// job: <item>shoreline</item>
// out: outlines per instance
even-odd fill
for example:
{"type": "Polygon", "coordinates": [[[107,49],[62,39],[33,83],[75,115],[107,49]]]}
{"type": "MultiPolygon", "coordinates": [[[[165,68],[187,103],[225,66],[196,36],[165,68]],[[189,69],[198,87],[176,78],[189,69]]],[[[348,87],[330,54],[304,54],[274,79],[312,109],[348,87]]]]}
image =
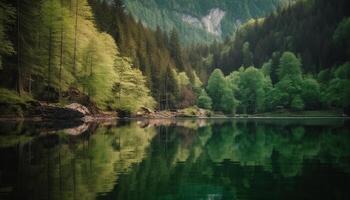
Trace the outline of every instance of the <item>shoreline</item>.
{"type": "Polygon", "coordinates": [[[108,117],[90,117],[89,115],[88,119],[45,119],[38,117],[32,117],[34,118],[28,117],[21,118],[15,117],[0,117],[0,122],[63,122],[68,120],[73,121],[86,123],[95,122],[103,122],[116,120],[117,121],[140,120],[212,120],[219,119],[217,120],[228,119],[242,120],[249,119],[272,119],[277,120],[300,119],[350,119],[350,116],[277,116],[255,116],[239,117],[241,116],[235,117],[231,116],[205,117],[198,116],[184,117],[151,117],[153,118],[145,117],[126,117],[122,118],[114,116],[108,117]]]}

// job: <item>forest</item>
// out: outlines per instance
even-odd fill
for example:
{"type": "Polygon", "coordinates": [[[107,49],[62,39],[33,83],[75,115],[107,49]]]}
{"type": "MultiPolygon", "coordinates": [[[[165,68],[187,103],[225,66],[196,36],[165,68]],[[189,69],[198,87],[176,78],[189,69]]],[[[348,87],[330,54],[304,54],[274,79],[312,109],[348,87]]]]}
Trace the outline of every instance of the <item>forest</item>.
{"type": "Polygon", "coordinates": [[[184,44],[182,36],[175,27],[171,30],[165,30],[160,27],[148,27],[125,9],[124,1],[118,0],[110,1],[102,0],[0,0],[0,104],[2,109],[7,108],[11,112],[20,112],[25,108],[17,105],[35,101],[63,104],[68,103],[67,95],[73,90],[86,95],[100,110],[135,113],[142,108],[161,110],[175,110],[188,108],[193,106],[226,114],[255,114],[285,110],[296,112],[307,110],[340,110],[344,113],[350,113],[350,19],[349,2],[345,0],[337,0],[330,2],[326,0],[314,0],[298,1],[281,6],[265,17],[252,19],[240,26],[232,35],[223,40],[216,40],[212,43],[184,44]]]}
{"type": "Polygon", "coordinates": [[[150,0],[146,1],[142,0],[124,0],[126,10],[135,16],[135,18],[140,20],[148,26],[154,29],[158,26],[164,30],[169,31],[175,27],[181,36],[180,40],[184,45],[200,43],[209,44],[215,40],[219,40],[226,37],[230,38],[234,32],[242,24],[249,20],[249,19],[262,17],[275,10],[279,6],[285,6],[289,0],[204,0],[150,0]],[[220,11],[224,14],[220,22],[220,30],[218,26],[216,31],[208,31],[208,26],[202,21],[210,15],[215,19],[215,12],[212,10],[220,11]]]}
{"type": "MultiPolygon", "coordinates": [[[[283,108],[294,110],[342,109],[345,113],[349,113],[350,83],[349,65],[350,53],[350,21],[349,2],[345,0],[338,0],[331,2],[324,0],[315,0],[311,1],[299,1],[284,8],[280,8],[265,18],[252,19],[238,30],[232,40],[227,40],[223,43],[215,42],[209,46],[198,44],[189,48],[188,53],[193,67],[204,82],[208,79],[207,91],[212,99],[217,99],[212,104],[214,109],[229,112],[236,110],[240,113],[257,113],[277,110],[283,108]],[[226,103],[226,95],[230,95],[231,105],[226,103]],[[215,90],[218,86],[221,90],[215,90]]],[[[204,92],[202,102],[210,102],[204,92]]]]}

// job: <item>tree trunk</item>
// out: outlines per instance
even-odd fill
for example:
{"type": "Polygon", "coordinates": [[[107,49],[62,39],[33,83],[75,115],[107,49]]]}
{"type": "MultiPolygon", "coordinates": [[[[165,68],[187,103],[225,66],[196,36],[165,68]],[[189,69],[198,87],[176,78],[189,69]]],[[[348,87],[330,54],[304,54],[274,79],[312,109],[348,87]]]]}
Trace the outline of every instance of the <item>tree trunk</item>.
{"type": "Polygon", "coordinates": [[[75,17],[75,31],[74,48],[73,65],[73,76],[76,77],[76,65],[77,49],[77,40],[78,18],[78,8],[79,0],[76,0],[76,4],[75,17]]]}
{"type": "Polygon", "coordinates": [[[17,0],[17,76],[16,89],[19,95],[21,95],[23,92],[23,87],[21,63],[21,27],[20,29],[21,23],[21,19],[20,17],[21,13],[20,4],[20,0],[17,0]]]}
{"type": "Polygon", "coordinates": [[[61,3],[61,28],[60,32],[61,36],[60,41],[60,59],[59,76],[59,100],[61,100],[62,94],[62,75],[63,59],[63,43],[64,35],[63,37],[64,32],[63,27],[64,20],[63,5],[63,0],[61,0],[60,5],[61,3]]]}
{"type": "Polygon", "coordinates": [[[48,86],[47,90],[48,94],[47,92],[48,97],[50,97],[51,79],[52,62],[52,16],[50,16],[50,20],[49,35],[49,42],[48,59],[48,86]]]}
{"type": "MultiPolygon", "coordinates": [[[[93,76],[93,61],[94,61],[93,57],[93,53],[91,53],[90,56],[90,73],[89,77],[90,75],[89,79],[91,82],[91,80],[93,76]]],[[[88,90],[88,95],[92,95],[91,87],[89,87],[88,90]]]]}

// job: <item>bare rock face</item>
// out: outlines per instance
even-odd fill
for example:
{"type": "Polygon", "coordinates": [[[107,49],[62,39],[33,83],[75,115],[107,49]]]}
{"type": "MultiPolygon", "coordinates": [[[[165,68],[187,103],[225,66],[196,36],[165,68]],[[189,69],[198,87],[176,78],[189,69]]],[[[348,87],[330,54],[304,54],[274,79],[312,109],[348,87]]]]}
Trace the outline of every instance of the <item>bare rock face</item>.
{"type": "Polygon", "coordinates": [[[222,32],[221,27],[221,22],[224,16],[225,16],[225,12],[217,8],[210,10],[209,14],[206,16],[201,19],[203,20],[201,20],[206,30],[211,33],[218,36],[221,36],[222,32]]]}
{"type": "Polygon", "coordinates": [[[218,8],[214,8],[209,11],[208,15],[199,18],[189,15],[183,14],[182,16],[182,20],[187,23],[198,28],[199,28],[203,29],[212,34],[217,36],[221,36],[222,34],[221,23],[226,13],[222,10],[218,8]]]}

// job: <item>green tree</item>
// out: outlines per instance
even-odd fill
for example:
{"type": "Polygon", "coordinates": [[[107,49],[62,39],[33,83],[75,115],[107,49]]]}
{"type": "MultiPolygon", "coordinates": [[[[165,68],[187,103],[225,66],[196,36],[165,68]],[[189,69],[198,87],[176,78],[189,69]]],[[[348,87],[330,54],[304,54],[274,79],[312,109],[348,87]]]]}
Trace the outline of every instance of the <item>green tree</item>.
{"type": "Polygon", "coordinates": [[[200,108],[207,109],[211,109],[212,107],[212,99],[210,98],[205,90],[206,89],[202,89],[200,94],[197,100],[197,106],[200,108]]]}
{"type": "Polygon", "coordinates": [[[4,56],[8,56],[13,54],[14,53],[15,53],[12,42],[9,40],[8,35],[7,36],[8,32],[9,25],[13,23],[14,21],[15,13],[15,9],[12,7],[2,2],[0,2],[0,50],[0,71],[2,68],[2,59],[4,56]]]}
{"type": "Polygon", "coordinates": [[[350,113],[350,76],[349,63],[345,63],[337,68],[334,73],[334,78],[329,81],[330,82],[324,85],[325,89],[322,93],[322,102],[331,107],[335,107],[342,108],[345,113],[350,113]]]}
{"type": "Polygon", "coordinates": [[[310,109],[315,109],[319,108],[320,104],[320,86],[318,82],[314,79],[310,77],[305,79],[304,78],[302,85],[301,97],[305,103],[305,108],[310,109]]]}
{"type": "Polygon", "coordinates": [[[223,96],[221,98],[221,109],[224,113],[231,114],[235,114],[236,112],[236,107],[238,103],[238,101],[236,100],[232,91],[230,88],[231,87],[226,86],[225,88],[222,88],[223,92],[223,96]]]}
{"type": "Polygon", "coordinates": [[[60,21],[61,13],[60,6],[56,0],[50,0],[44,2],[41,8],[42,8],[41,12],[43,15],[43,22],[44,32],[49,33],[44,35],[45,36],[41,39],[45,39],[47,43],[46,47],[47,53],[47,76],[46,74],[47,85],[46,98],[50,99],[51,93],[52,84],[55,73],[55,68],[58,64],[58,47],[57,45],[60,39],[60,34],[61,25],[60,21]]]}
{"type": "Polygon", "coordinates": [[[253,55],[250,49],[250,45],[249,42],[245,42],[243,45],[242,49],[243,61],[243,65],[244,67],[248,67],[253,65],[253,55]]]}
{"type": "Polygon", "coordinates": [[[171,31],[170,38],[170,54],[173,59],[174,59],[176,67],[181,70],[184,70],[184,65],[183,61],[182,50],[181,48],[178,34],[175,28],[171,31]]]}
{"type": "Polygon", "coordinates": [[[302,99],[299,95],[298,95],[294,97],[291,103],[291,109],[295,111],[300,111],[304,109],[304,103],[302,99]]]}
{"type": "Polygon", "coordinates": [[[112,91],[112,96],[107,102],[107,106],[115,110],[119,110],[125,112],[134,113],[142,107],[154,108],[155,104],[154,99],[150,96],[150,92],[146,85],[146,81],[140,70],[132,68],[132,65],[130,59],[121,57],[117,57],[114,63],[115,70],[117,73],[116,81],[114,83],[112,91]]]}
{"type": "Polygon", "coordinates": [[[216,111],[220,111],[221,109],[221,101],[222,97],[224,94],[225,93],[224,90],[227,86],[227,83],[225,79],[224,75],[220,69],[215,69],[210,76],[208,81],[207,90],[208,94],[213,101],[213,109],[216,111]]]}
{"type": "Polygon", "coordinates": [[[261,71],[253,67],[249,67],[242,72],[240,73],[240,77],[238,85],[239,96],[239,100],[244,113],[248,112],[249,113],[254,113],[264,111],[265,107],[265,97],[266,93],[265,89],[267,82],[265,81],[265,77],[261,71]]]}
{"type": "Polygon", "coordinates": [[[345,47],[346,52],[348,57],[350,57],[350,21],[350,17],[348,17],[344,19],[339,23],[337,28],[334,33],[333,38],[337,45],[341,47],[345,47]]]}
{"type": "Polygon", "coordinates": [[[280,62],[278,70],[278,76],[280,81],[287,77],[288,77],[294,82],[298,82],[300,83],[302,78],[301,65],[302,67],[300,60],[296,57],[294,53],[290,52],[284,52],[281,58],[280,57],[280,62]]]}
{"type": "Polygon", "coordinates": [[[295,96],[297,95],[301,95],[302,85],[302,80],[301,63],[299,59],[291,52],[284,52],[280,59],[280,62],[278,70],[279,82],[275,85],[276,91],[277,93],[281,93],[283,95],[279,95],[275,97],[280,97],[280,99],[277,99],[279,106],[291,107],[291,103],[295,96]]]}

